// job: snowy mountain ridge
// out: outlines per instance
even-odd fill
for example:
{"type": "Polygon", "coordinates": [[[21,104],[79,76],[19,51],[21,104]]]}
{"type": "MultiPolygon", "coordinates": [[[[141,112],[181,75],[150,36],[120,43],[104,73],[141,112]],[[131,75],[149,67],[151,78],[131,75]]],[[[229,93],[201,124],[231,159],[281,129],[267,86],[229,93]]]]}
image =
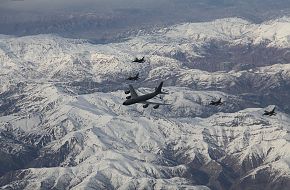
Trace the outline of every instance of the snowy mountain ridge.
{"type": "Polygon", "coordinates": [[[107,44],[93,44],[85,40],[68,39],[52,35],[42,35],[22,37],[0,36],[0,148],[0,185],[2,189],[194,189],[198,190],[217,189],[286,189],[290,183],[289,154],[290,107],[287,101],[289,99],[290,75],[289,32],[288,27],[290,21],[287,17],[257,25],[238,18],[228,18],[205,23],[185,23],[131,38],[124,42],[107,44]],[[162,79],[165,83],[164,88],[169,94],[153,100],[172,104],[155,110],[150,107],[145,109],[140,105],[122,106],[126,96],[124,92],[131,83],[140,94],[151,92],[162,79]],[[277,115],[272,117],[263,116],[263,111],[272,109],[275,104],[278,108],[277,115]],[[222,97],[223,106],[211,107],[208,102],[222,97]],[[136,82],[128,82],[126,78],[140,72],[140,80],[136,82]],[[132,63],[133,58],[145,56],[145,63],[132,63]]]}
{"type": "MultiPolygon", "coordinates": [[[[221,40],[230,42],[234,44],[241,43],[245,43],[254,42],[256,45],[266,40],[270,40],[269,46],[284,47],[289,47],[289,24],[290,20],[289,17],[282,17],[282,18],[274,20],[269,21],[261,24],[253,24],[247,21],[240,18],[231,18],[219,19],[211,22],[199,23],[187,23],[181,24],[171,27],[157,31],[157,35],[165,36],[173,41],[177,39],[182,42],[182,41],[186,41],[197,42],[197,44],[203,43],[204,41],[217,40],[221,40]]],[[[159,40],[163,38],[159,38],[159,40]]]]}

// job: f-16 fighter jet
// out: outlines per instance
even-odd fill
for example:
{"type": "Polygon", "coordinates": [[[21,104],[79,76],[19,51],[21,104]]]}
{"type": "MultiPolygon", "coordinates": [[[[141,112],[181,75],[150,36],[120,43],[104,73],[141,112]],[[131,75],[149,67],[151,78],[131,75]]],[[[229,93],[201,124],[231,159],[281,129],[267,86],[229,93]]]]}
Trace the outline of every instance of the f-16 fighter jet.
{"type": "Polygon", "coordinates": [[[139,74],[138,72],[135,76],[131,76],[126,79],[128,80],[134,80],[134,81],[139,79],[139,74]]]}
{"type": "Polygon", "coordinates": [[[263,114],[263,115],[272,116],[277,114],[275,111],[276,107],[275,107],[270,111],[265,110],[263,114]]]}
{"type": "Polygon", "coordinates": [[[145,57],[140,58],[142,59],[135,58],[132,62],[143,63],[145,62],[145,57]]]}
{"type": "Polygon", "coordinates": [[[220,97],[220,99],[216,101],[212,101],[208,104],[211,105],[218,106],[223,104],[221,100],[222,100],[220,97]]]}

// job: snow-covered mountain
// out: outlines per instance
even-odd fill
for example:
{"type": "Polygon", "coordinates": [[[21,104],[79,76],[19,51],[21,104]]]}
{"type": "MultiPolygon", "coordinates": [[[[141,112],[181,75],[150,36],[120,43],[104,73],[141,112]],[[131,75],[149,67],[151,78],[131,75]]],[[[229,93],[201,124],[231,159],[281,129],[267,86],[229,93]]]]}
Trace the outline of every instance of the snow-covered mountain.
{"type": "Polygon", "coordinates": [[[204,189],[287,189],[290,182],[289,156],[290,106],[289,101],[290,73],[290,19],[285,17],[258,25],[238,18],[221,19],[205,23],[186,23],[136,36],[119,43],[103,44],[93,44],[85,40],[74,40],[51,35],[42,35],[22,37],[0,35],[0,147],[0,185],[4,189],[204,189]],[[170,93],[159,100],[171,104],[157,109],[148,108],[144,109],[140,104],[127,107],[122,105],[128,84],[135,86],[140,94],[151,91],[161,81],[165,81],[165,90],[170,93]],[[278,115],[273,117],[262,116],[264,109],[271,109],[275,104],[279,108],[278,115]],[[207,103],[221,97],[225,105],[218,107],[211,107],[207,103]],[[136,82],[128,82],[125,78],[140,72],[140,80],[136,82]],[[145,56],[146,63],[132,63],[133,58],[145,56]]]}

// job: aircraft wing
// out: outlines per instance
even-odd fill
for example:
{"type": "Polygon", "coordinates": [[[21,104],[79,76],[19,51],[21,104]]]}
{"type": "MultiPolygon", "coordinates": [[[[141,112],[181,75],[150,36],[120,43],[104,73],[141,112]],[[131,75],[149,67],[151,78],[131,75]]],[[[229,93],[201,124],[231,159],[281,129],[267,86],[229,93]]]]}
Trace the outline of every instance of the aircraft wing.
{"type": "Polygon", "coordinates": [[[172,105],[170,104],[160,103],[147,101],[145,101],[141,103],[147,104],[160,105],[172,105]]]}
{"type": "Polygon", "coordinates": [[[133,98],[139,97],[138,96],[135,90],[132,85],[129,85],[129,88],[132,99],[133,98]]]}

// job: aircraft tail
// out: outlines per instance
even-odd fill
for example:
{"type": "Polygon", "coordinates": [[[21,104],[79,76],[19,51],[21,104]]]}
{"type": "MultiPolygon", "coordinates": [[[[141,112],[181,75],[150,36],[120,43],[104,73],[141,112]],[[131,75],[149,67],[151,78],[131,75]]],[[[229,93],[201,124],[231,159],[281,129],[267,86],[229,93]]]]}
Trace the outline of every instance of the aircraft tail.
{"type": "Polygon", "coordinates": [[[272,111],[273,112],[275,112],[276,107],[274,107],[272,111]]]}
{"type": "Polygon", "coordinates": [[[163,83],[162,81],[156,89],[155,92],[159,93],[157,94],[162,94],[162,90],[161,92],[163,84],[163,83]]]}

